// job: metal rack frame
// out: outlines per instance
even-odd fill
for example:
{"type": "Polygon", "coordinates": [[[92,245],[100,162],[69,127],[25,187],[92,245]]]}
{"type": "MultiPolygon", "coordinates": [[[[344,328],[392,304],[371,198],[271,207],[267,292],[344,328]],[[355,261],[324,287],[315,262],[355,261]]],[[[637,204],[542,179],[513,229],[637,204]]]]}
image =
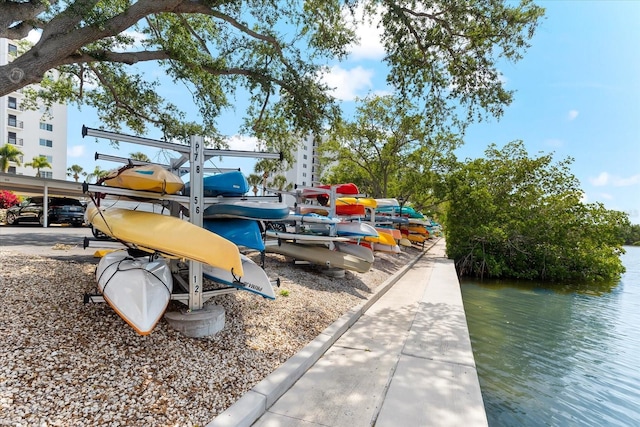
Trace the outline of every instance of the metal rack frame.
{"type": "MultiPolygon", "coordinates": [[[[179,171],[186,162],[190,164],[189,168],[191,188],[189,196],[162,194],[150,192],[125,189],[84,183],[82,192],[86,192],[142,198],[159,201],[167,201],[176,202],[184,206],[189,206],[189,221],[198,226],[203,227],[203,214],[205,205],[212,204],[220,202],[222,198],[203,197],[204,189],[203,181],[205,171],[204,162],[214,156],[263,158],[283,160],[283,153],[278,153],[247,151],[206,149],[204,138],[200,136],[191,136],[189,145],[168,142],[130,135],[89,128],[82,125],[82,137],[89,136],[154,147],[178,152],[181,156],[177,159],[172,159],[171,164],[168,169],[174,172],[179,171]]],[[[200,262],[189,260],[189,270],[188,297],[183,294],[177,294],[175,300],[186,301],[190,311],[201,310],[206,300],[213,296],[235,291],[235,287],[228,290],[216,290],[203,292],[202,282],[203,282],[202,266],[200,262]]],[[[263,196],[254,200],[272,200],[275,198],[263,196]]],[[[246,197],[228,198],[223,200],[246,200],[246,197]]]]}

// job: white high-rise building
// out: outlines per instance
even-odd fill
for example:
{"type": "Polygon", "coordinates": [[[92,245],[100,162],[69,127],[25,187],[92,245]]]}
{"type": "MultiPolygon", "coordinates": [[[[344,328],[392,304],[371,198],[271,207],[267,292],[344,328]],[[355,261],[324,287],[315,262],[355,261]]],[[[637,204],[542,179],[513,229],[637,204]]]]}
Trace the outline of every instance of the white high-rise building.
{"type": "Polygon", "coordinates": [[[314,140],[313,136],[310,136],[301,142],[294,156],[294,161],[289,170],[285,174],[288,182],[296,184],[299,186],[312,186],[319,183],[321,173],[317,150],[317,144],[314,140]]]}
{"type": "MultiPolygon", "coordinates": [[[[309,136],[300,143],[294,155],[293,165],[284,173],[288,183],[292,183],[298,186],[309,187],[319,184],[321,174],[317,143],[312,136],[309,136]]],[[[291,205],[295,202],[294,196],[287,196],[285,201],[291,205]]]]}
{"type": "MultiPolygon", "coordinates": [[[[40,173],[41,177],[65,180],[67,176],[67,105],[56,104],[49,109],[43,107],[38,110],[24,110],[21,106],[23,96],[22,91],[18,90],[0,98],[0,146],[7,144],[14,144],[23,154],[20,167],[14,163],[10,164],[9,172],[23,175],[36,176],[37,170],[31,167],[25,167],[24,163],[31,163],[34,157],[45,156],[52,166],[52,169],[41,169],[40,173]]],[[[0,65],[5,65],[11,62],[18,54],[18,44],[11,40],[0,38],[0,65]]]]}

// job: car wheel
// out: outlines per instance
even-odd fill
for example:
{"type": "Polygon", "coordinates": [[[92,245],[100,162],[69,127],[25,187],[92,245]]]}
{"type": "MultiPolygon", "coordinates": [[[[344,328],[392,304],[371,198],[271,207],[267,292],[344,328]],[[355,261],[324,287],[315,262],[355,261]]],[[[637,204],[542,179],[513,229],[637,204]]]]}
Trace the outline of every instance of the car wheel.
{"type": "Polygon", "coordinates": [[[110,239],[110,237],[99,230],[92,226],[91,225],[91,229],[93,236],[97,239],[102,240],[106,240],[110,239]]]}
{"type": "Polygon", "coordinates": [[[38,221],[40,225],[44,227],[45,223],[44,225],[44,215],[42,214],[40,214],[38,218],[38,221]]]}
{"type": "Polygon", "coordinates": [[[17,219],[14,213],[8,212],[6,215],[6,223],[9,225],[13,225],[17,224],[17,219]]]}

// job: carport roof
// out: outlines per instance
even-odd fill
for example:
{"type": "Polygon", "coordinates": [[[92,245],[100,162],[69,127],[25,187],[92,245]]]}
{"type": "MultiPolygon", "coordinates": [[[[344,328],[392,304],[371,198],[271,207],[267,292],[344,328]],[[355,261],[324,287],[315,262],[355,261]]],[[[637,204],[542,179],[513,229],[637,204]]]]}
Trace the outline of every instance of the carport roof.
{"type": "Polygon", "coordinates": [[[49,196],[59,196],[82,197],[84,196],[81,182],[69,181],[26,176],[0,172],[0,190],[9,190],[21,195],[44,195],[46,191],[49,196]]]}

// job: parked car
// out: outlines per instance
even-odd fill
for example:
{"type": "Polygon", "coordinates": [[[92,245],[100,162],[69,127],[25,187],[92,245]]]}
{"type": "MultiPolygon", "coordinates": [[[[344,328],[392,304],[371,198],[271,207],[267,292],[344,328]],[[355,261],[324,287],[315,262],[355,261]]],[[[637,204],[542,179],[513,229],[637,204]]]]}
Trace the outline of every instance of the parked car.
{"type": "MultiPolygon", "coordinates": [[[[84,223],[84,217],[85,209],[82,203],[76,199],[64,197],[48,197],[48,224],[60,223],[69,223],[75,226],[82,226],[84,223]]],[[[12,225],[24,222],[37,222],[44,226],[43,203],[44,197],[33,197],[24,201],[19,205],[9,208],[6,213],[6,221],[8,225],[12,225]]]]}

